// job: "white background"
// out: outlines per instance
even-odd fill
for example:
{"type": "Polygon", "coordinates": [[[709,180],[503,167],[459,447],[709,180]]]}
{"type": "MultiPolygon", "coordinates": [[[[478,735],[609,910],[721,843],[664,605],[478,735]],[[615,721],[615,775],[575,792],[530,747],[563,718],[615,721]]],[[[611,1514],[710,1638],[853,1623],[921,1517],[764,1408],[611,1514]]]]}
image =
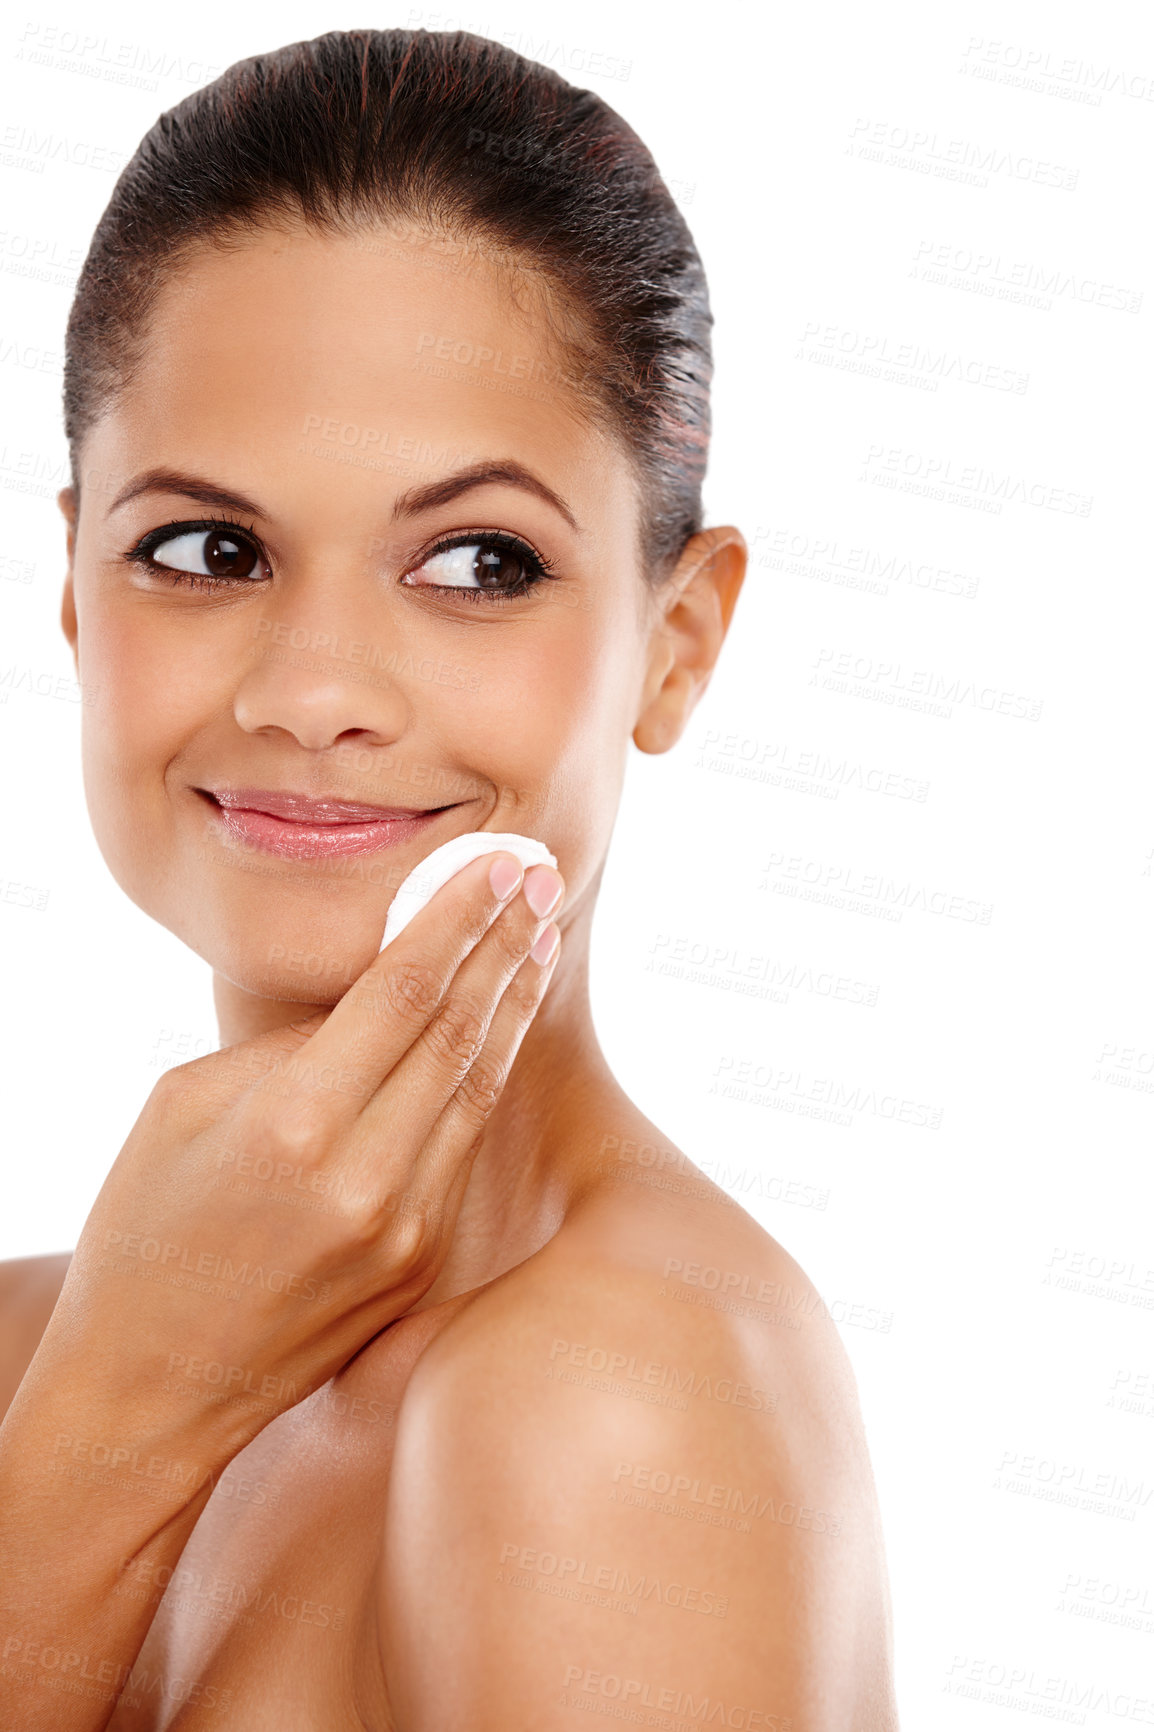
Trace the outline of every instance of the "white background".
{"type": "Polygon", "coordinates": [[[62,339],[75,274],[120,167],[157,114],[240,57],[333,28],[412,23],[492,34],[599,91],[642,133],[685,210],[709,271],[717,324],[716,438],[707,495],[709,521],[742,524],[754,557],[729,644],[685,740],[662,760],[634,753],[595,932],[595,1015],[610,1059],[641,1107],[787,1245],[838,1312],[858,1379],[887,1531],[903,1728],[1016,1727],[1028,1716],[1094,1728],[1154,1723],[1154,1260],[1150,1164],[1154,1055],[1149,989],[1154,830],[1150,807],[1150,345],[1154,30],[1136,5],[788,6],[763,15],[725,0],[678,20],[643,4],[468,4],[460,13],[282,4],[268,20],[212,0],[180,14],[106,4],[29,8],[0,37],[3,108],[0,371],[3,392],[0,719],[5,744],[0,926],[4,965],[5,1167],[0,1257],[68,1248],[160,1068],[216,1045],[207,969],[122,896],[91,840],[79,773],[80,708],[57,618],[65,535],[53,498],[66,477],[59,404],[62,339]]]}

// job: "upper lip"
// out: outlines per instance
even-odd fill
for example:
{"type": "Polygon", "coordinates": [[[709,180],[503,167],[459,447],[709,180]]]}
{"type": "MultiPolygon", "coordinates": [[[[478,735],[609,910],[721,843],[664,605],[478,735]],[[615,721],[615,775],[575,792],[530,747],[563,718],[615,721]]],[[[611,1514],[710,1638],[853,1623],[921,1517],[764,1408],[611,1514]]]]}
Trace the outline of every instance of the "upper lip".
{"type": "Polygon", "coordinates": [[[203,789],[224,808],[253,810],[287,820],[315,825],[333,825],[360,822],[404,819],[444,808],[388,807],[344,800],[333,796],[317,796],[293,792],[247,787],[203,789]]]}

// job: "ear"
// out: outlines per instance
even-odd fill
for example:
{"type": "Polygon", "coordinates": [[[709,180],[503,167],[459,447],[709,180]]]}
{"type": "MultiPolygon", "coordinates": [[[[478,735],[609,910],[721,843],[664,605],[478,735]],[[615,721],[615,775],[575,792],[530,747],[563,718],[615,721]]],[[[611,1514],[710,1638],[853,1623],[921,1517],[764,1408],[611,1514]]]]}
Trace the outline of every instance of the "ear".
{"type": "Polygon", "coordinates": [[[72,651],[76,668],[79,676],[78,623],[75,603],[73,565],[78,515],[78,502],[75,489],[70,485],[60,490],[57,496],[57,503],[66,520],[67,526],[67,569],[62,600],[61,619],[62,629],[72,651]]]}
{"type": "Polygon", "coordinates": [[[655,598],[660,613],[654,628],[640,708],[632,739],[642,752],[664,753],[679,739],[695,707],[706,688],[721,649],[746,572],[748,551],[744,536],[733,525],[705,530],[689,538],[673,572],[655,598]]]}

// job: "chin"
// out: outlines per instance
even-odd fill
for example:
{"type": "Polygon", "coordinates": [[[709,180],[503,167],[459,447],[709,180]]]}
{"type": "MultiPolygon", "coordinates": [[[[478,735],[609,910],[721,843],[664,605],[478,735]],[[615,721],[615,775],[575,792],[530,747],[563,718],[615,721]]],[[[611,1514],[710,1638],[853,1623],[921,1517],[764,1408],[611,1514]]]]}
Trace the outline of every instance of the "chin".
{"type": "Polygon", "coordinates": [[[376,958],[383,934],[386,909],[337,907],[325,897],[270,897],[255,907],[248,898],[203,910],[190,920],[185,909],[155,916],[223,979],[247,994],[279,1002],[335,1004],[376,958]]]}
{"type": "Polygon", "coordinates": [[[290,952],[284,959],[275,959],[270,963],[249,956],[207,957],[215,977],[251,997],[269,1002],[331,1007],[337,1003],[363,970],[354,962],[338,970],[334,967],[310,972],[308,955],[298,956],[290,952]]]}

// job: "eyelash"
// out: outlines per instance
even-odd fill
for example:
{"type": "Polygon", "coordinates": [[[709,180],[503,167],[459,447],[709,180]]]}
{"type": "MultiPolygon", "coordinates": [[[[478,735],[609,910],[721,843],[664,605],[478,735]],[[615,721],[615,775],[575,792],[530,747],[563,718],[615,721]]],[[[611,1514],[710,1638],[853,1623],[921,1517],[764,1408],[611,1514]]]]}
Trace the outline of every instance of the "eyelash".
{"type": "MultiPolygon", "coordinates": [[[[469,598],[473,602],[499,602],[517,599],[529,593],[539,581],[557,577],[554,566],[525,541],[504,531],[459,532],[438,542],[424,552],[415,570],[434,556],[462,546],[497,547],[521,559],[527,574],[516,584],[502,590],[468,586],[423,584],[417,587],[469,598]]],[[[192,589],[214,590],[254,583],[253,577],[230,578],[187,572],[152,560],[154,550],[180,533],[191,534],[224,528],[242,535],[260,550],[259,538],[253,526],[244,526],[228,518],[214,516],[195,520],[175,520],[151,530],[121,556],[130,562],[141,566],[153,575],[167,578],[175,585],[186,584],[192,589]]]]}
{"type": "Polygon", "coordinates": [[[153,576],[166,578],[175,585],[187,584],[189,588],[208,590],[253,583],[253,578],[219,578],[208,575],[188,572],[153,560],[151,556],[154,550],[180,533],[189,534],[217,529],[227,529],[241,534],[259,549],[259,541],[254,527],[242,525],[226,517],[214,516],[192,520],[174,520],[150,530],[121,555],[124,559],[140,566],[153,576]]]}

